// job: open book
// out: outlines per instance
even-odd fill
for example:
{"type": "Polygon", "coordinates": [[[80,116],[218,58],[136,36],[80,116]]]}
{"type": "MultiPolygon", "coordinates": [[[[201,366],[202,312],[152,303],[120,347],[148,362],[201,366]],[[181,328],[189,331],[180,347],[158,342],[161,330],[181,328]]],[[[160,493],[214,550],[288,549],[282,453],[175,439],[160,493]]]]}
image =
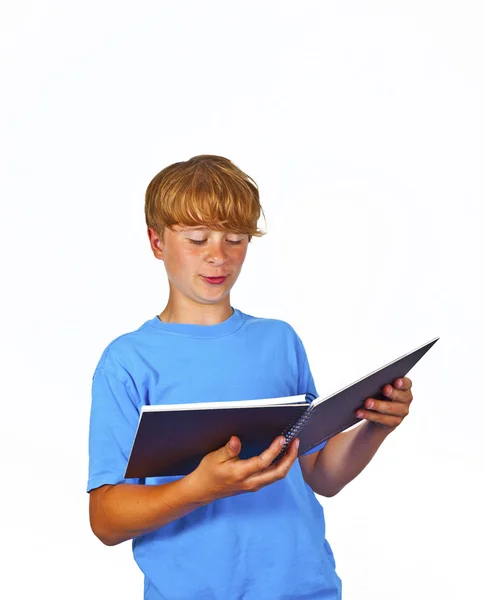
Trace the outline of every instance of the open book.
{"type": "Polygon", "coordinates": [[[206,454],[224,446],[233,434],[241,439],[242,449],[239,457],[243,459],[258,455],[268,447],[277,436],[286,435],[286,446],[296,437],[300,439],[299,455],[304,454],[332,436],[361,421],[355,414],[368,397],[390,401],[381,391],[384,386],[405,375],[437,341],[438,337],[360,379],[328,397],[315,399],[307,395],[255,400],[142,406],[138,426],[125,473],[125,478],[138,478],[186,475],[195,469],[206,454]]]}

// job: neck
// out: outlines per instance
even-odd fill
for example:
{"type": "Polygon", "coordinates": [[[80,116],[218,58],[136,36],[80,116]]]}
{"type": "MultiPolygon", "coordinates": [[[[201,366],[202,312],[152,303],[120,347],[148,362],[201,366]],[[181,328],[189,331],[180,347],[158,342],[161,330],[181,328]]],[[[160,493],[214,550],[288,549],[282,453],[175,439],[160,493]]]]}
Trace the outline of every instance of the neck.
{"type": "Polygon", "coordinates": [[[228,296],[224,301],[225,302],[212,305],[201,305],[194,303],[182,303],[174,302],[170,298],[164,310],[158,315],[160,320],[165,323],[193,324],[200,325],[213,325],[221,323],[225,321],[232,316],[233,312],[228,296]]]}

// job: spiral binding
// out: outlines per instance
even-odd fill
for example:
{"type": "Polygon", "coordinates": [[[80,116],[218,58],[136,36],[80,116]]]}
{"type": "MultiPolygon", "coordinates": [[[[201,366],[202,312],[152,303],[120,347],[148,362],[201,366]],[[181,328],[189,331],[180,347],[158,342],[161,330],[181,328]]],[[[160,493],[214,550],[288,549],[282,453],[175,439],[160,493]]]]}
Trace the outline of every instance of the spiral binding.
{"type": "Polygon", "coordinates": [[[309,407],[307,411],[306,410],[300,418],[290,427],[285,430],[281,435],[284,435],[286,438],[285,446],[287,446],[292,440],[296,438],[299,433],[311,416],[312,414],[311,407],[309,407]]]}
{"type": "MultiPolygon", "coordinates": [[[[296,438],[307,422],[311,418],[312,414],[312,408],[310,404],[308,409],[301,415],[295,423],[287,428],[281,433],[286,439],[284,443],[280,452],[274,460],[275,463],[282,457],[291,441],[296,438]]],[[[310,400],[311,402],[317,397],[309,392],[306,396],[306,400],[310,400]]]]}

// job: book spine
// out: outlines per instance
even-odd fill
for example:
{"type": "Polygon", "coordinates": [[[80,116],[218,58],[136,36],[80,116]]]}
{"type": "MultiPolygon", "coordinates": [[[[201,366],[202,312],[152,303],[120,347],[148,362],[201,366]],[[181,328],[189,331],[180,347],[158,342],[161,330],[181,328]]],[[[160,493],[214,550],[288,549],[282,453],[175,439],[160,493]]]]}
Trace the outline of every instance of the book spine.
{"type": "Polygon", "coordinates": [[[286,439],[282,448],[280,452],[274,461],[274,463],[280,460],[280,459],[285,452],[288,446],[298,435],[312,415],[312,408],[310,404],[308,409],[302,414],[294,424],[287,428],[281,433],[286,439]]]}
{"type": "Polygon", "coordinates": [[[310,406],[307,411],[303,413],[295,423],[290,427],[285,430],[281,435],[283,435],[286,437],[286,441],[283,450],[289,445],[292,440],[296,438],[307,422],[313,413],[310,406]]]}

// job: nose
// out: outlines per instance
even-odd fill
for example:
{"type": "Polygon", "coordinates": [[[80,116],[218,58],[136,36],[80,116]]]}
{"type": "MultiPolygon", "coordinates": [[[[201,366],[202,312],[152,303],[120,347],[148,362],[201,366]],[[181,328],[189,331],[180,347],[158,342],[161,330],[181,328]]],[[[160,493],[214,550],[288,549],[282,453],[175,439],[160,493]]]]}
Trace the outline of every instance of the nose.
{"type": "Polygon", "coordinates": [[[213,241],[207,245],[207,252],[205,256],[205,261],[214,266],[218,266],[224,264],[227,259],[227,252],[223,245],[223,241],[213,241]]]}

